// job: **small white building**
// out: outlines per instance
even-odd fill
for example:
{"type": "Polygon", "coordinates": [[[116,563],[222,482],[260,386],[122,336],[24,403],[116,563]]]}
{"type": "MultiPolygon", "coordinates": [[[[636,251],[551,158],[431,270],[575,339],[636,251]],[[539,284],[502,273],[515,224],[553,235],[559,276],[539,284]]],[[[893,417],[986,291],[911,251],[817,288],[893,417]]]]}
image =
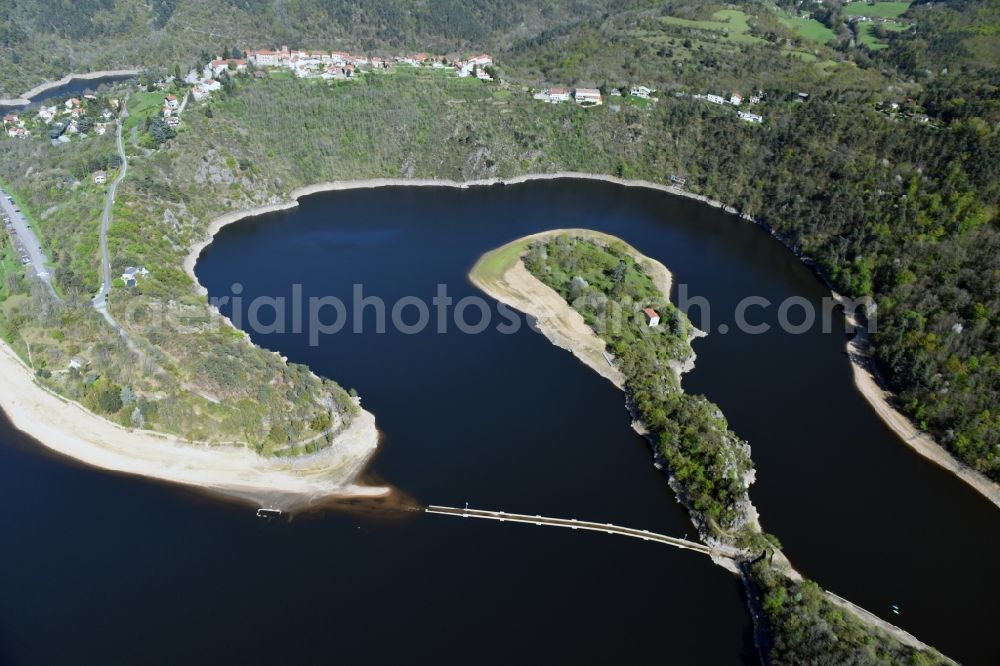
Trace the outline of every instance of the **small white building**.
{"type": "Polygon", "coordinates": [[[657,327],[660,322],[660,316],[654,309],[647,307],[643,311],[646,316],[649,327],[657,327]]]}
{"type": "Polygon", "coordinates": [[[745,112],[740,111],[738,114],[740,118],[745,121],[758,124],[762,123],[762,116],[756,114],[745,112]]]}
{"type": "Polygon", "coordinates": [[[131,287],[136,285],[139,278],[148,276],[149,274],[148,270],[143,267],[138,268],[136,267],[127,267],[121,276],[126,285],[131,287]]]}
{"type": "Polygon", "coordinates": [[[725,103],[725,99],[720,96],[712,94],[705,95],[706,100],[712,103],[721,105],[725,103]]]}
{"type": "Polygon", "coordinates": [[[95,184],[104,184],[106,181],[107,175],[104,170],[99,170],[93,174],[93,179],[95,184]]]}
{"type": "Polygon", "coordinates": [[[652,92],[652,90],[645,86],[633,86],[630,91],[630,96],[636,97],[644,99],[649,99],[652,92]]]}
{"type": "Polygon", "coordinates": [[[179,105],[178,98],[174,95],[167,95],[165,98],[165,104],[167,108],[172,109],[177,109],[179,105]]]}
{"type": "Polygon", "coordinates": [[[227,60],[223,59],[218,59],[210,61],[208,68],[210,68],[212,76],[217,76],[228,69],[228,64],[227,60]]]}
{"type": "Polygon", "coordinates": [[[599,105],[602,103],[602,97],[600,91],[594,88],[576,88],[574,95],[575,100],[578,104],[599,105]]]}
{"type": "Polygon", "coordinates": [[[548,101],[555,103],[569,101],[570,97],[569,91],[567,89],[560,87],[552,87],[547,90],[548,101]]]}
{"type": "Polygon", "coordinates": [[[734,106],[738,106],[742,104],[743,98],[740,93],[733,93],[730,98],[730,104],[734,106]]]}

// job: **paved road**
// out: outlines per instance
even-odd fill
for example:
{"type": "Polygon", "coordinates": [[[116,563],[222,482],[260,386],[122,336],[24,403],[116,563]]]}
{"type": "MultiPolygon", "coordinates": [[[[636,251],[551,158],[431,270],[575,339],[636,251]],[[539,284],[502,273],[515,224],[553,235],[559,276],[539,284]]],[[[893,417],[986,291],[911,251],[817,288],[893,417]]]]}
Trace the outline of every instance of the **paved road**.
{"type": "Polygon", "coordinates": [[[108,304],[112,279],[110,260],[107,243],[107,233],[111,218],[111,213],[117,188],[126,175],[128,164],[122,136],[124,120],[127,116],[127,96],[122,105],[122,110],[117,122],[116,141],[121,163],[119,173],[110,185],[102,215],[100,233],[100,246],[102,257],[102,264],[103,280],[101,288],[93,301],[93,305],[112,326],[129,342],[129,346],[133,347],[122,328],[112,316],[108,310],[108,304]]]}
{"type": "Polygon", "coordinates": [[[16,206],[7,199],[8,194],[0,188],[0,210],[9,218],[10,226],[6,227],[17,249],[20,256],[28,258],[31,263],[26,265],[28,275],[35,277],[43,282],[52,296],[58,299],[52,284],[50,272],[46,265],[47,259],[34,232],[30,227],[24,215],[16,210],[16,206]]]}

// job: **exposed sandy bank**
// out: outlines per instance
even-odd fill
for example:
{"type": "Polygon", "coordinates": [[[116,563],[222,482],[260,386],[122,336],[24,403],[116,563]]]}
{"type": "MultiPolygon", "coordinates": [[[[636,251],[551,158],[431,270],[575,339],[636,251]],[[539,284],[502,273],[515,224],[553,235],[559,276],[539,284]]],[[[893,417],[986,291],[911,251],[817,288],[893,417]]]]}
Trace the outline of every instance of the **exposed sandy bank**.
{"type": "MultiPolygon", "coordinates": [[[[871,340],[870,335],[852,312],[847,312],[846,317],[849,323],[857,327],[857,335],[847,343],[855,384],[859,392],[864,396],[878,416],[909,446],[921,455],[953,473],[1000,508],[1000,485],[953,456],[927,433],[920,430],[904,415],[894,408],[891,402],[893,394],[885,388],[886,382],[879,372],[870,351],[871,340]]],[[[835,298],[842,303],[846,302],[842,296],[833,291],[835,298]]]]}
{"type": "MultiPolygon", "coordinates": [[[[555,346],[569,351],[581,361],[620,389],[624,388],[625,376],[605,356],[606,344],[585,321],[580,313],[571,307],[560,294],[531,275],[520,259],[530,242],[567,234],[604,242],[621,241],[605,234],[585,229],[560,229],[530,235],[514,241],[513,253],[507,259],[509,263],[499,268],[496,275],[488,275],[480,268],[491,259],[492,251],[480,259],[469,274],[470,280],[479,288],[493,298],[536,319],[536,327],[555,346]]],[[[666,295],[670,292],[672,276],[663,264],[644,258],[642,262],[654,279],[657,287],[666,295]]],[[[634,248],[626,246],[635,259],[642,257],[634,248]]],[[[504,246],[495,252],[504,252],[509,246],[504,246]]]]}
{"type": "MultiPolygon", "coordinates": [[[[620,388],[624,387],[624,376],[605,354],[606,343],[587,325],[582,316],[555,291],[531,275],[519,259],[529,243],[565,234],[581,237],[604,243],[621,243],[636,262],[642,266],[664,297],[668,299],[672,285],[672,274],[663,264],[642,254],[633,247],[613,236],[588,229],[559,229],[528,235],[483,256],[468,275],[476,286],[495,299],[535,318],[538,330],[556,346],[569,351],[585,364],[620,388]],[[515,251],[506,259],[510,262],[494,275],[480,269],[496,253],[504,252],[509,248],[515,251]]],[[[674,371],[679,375],[694,368],[694,351],[685,362],[672,364],[674,371]]],[[[706,335],[701,331],[693,329],[692,338],[706,335]]]]}
{"type": "Polygon", "coordinates": [[[389,493],[388,488],[358,486],[354,482],[377,447],[378,436],[373,415],[363,411],[332,445],[316,454],[295,459],[264,458],[247,448],[190,444],[172,436],[145,430],[129,430],[91,413],[78,404],[60,397],[35,382],[31,371],[5,343],[0,342],[0,406],[16,427],[50,449],[95,467],[189,485],[252,501],[260,505],[286,509],[307,504],[329,496],[380,496],[389,493]]]}
{"type": "MultiPolygon", "coordinates": [[[[717,201],[671,186],[640,180],[627,180],[611,176],[577,172],[555,172],[544,174],[529,174],[506,179],[497,178],[463,181],[436,179],[379,178],[316,183],[292,190],[287,201],[227,213],[213,220],[208,227],[205,238],[193,245],[183,264],[186,272],[197,282],[194,272],[198,257],[203,249],[211,243],[215,235],[224,227],[246,218],[288,209],[298,205],[298,200],[306,196],[322,192],[397,186],[418,187],[449,187],[462,189],[498,185],[510,185],[539,180],[574,179],[596,180],[628,187],[637,187],[656,190],[696,200],[732,213],[738,211],[717,201]]],[[[205,293],[204,289],[199,285],[200,292],[205,293]]],[[[655,281],[660,276],[653,275],[655,281]]],[[[668,289],[663,293],[670,295],[668,289]]]]}
{"type": "Polygon", "coordinates": [[[57,81],[49,82],[44,82],[25,92],[19,98],[10,98],[0,99],[0,105],[7,106],[22,106],[30,104],[32,98],[47,90],[66,84],[75,79],[84,80],[91,80],[105,77],[138,75],[139,69],[122,69],[120,70],[107,70],[78,74],[69,74],[65,76],[57,81]]]}

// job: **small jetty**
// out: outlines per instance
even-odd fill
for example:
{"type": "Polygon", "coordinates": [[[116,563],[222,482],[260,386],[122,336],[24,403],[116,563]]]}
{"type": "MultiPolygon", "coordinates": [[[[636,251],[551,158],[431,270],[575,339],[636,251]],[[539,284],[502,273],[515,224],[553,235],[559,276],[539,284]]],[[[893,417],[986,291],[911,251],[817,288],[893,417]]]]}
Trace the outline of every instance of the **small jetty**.
{"type": "Polygon", "coordinates": [[[279,517],[284,513],[280,509],[270,508],[265,508],[261,507],[263,508],[258,508],[256,513],[257,517],[263,519],[268,520],[279,517]]]}

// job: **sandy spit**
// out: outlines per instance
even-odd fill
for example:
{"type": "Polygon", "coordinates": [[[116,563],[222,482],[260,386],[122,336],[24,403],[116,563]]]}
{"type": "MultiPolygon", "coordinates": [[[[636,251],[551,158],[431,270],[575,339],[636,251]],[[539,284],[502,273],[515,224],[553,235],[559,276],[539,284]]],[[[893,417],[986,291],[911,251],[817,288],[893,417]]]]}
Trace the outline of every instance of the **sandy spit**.
{"type": "Polygon", "coordinates": [[[80,74],[69,74],[58,80],[53,82],[44,82],[25,92],[19,98],[10,98],[0,99],[0,105],[6,106],[25,105],[31,103],[31,98],[49,89],[63,85],[75,79],[87,80],[113,76],[121,76],[138,75],[139,69],[121,69],[119,70],[105,70],[80,74]]]}
{"type": "Polygon", "coordinates": [[[94,467],[188,485],[251,501],[257,505],[285,509],[305,505],[330,496],[384,496],[389,488],[359,486],[354,482],[376,449],[378,437],[374,416],[363,411],[331,446],[311,456],[288,460],[262,457],[247,448],[188,443],[173,436],[146,430],[129,430],[98,416],[74,402],[67,400],[36,383],[30,370],[6,343],[0,342],[0,407],[17,428],[52,450],[94,467]]]}
{"type": "MultiPolygon", "coordinates": [[[[517,261],[494,283],[481,279],[474,271],[468,276],[476,286],[494,299],[535,318],[537,329],[554,345],[570,352],[586,365],[620,389],[624,388],[625,376],[605,356],[605,343],[584,320],[581,314],[570,306],[560,294],[530,274],[521,261],[517,261]]],[[[659,290],[668,298],[672,284],[672,274],[663,264],[639,253],[636,249],[609,235],[586,229],[560,229],[538,233],[523,237],[519,241],[543,240],[560,235],[570,235],[607,243],[611,241],[623,243],[631,256],[645,268],[659,290]]]]}

